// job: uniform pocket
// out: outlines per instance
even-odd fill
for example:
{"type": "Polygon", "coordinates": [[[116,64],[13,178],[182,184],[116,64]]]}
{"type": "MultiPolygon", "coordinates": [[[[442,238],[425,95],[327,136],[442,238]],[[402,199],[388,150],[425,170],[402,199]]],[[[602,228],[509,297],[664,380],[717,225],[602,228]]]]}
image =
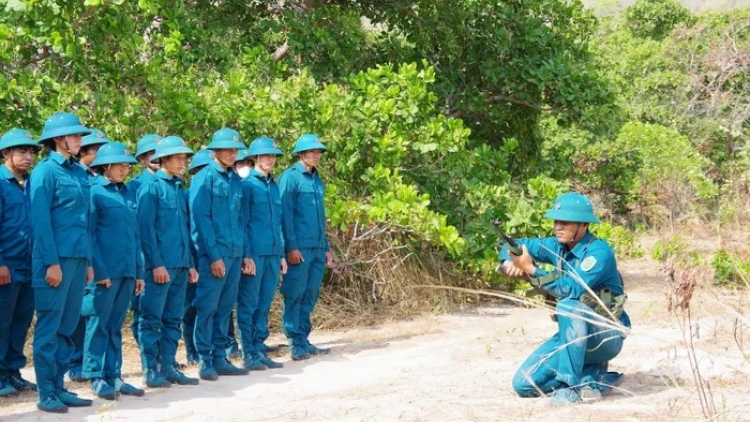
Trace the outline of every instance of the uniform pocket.
{"type": "Polygon", "coordinates": [[[35,310],[40,311],[62,310],[63,306],[63,301],[64,299],[59,288],[55,288],[45,285],[46,286],[34,287],[35,310]]]}

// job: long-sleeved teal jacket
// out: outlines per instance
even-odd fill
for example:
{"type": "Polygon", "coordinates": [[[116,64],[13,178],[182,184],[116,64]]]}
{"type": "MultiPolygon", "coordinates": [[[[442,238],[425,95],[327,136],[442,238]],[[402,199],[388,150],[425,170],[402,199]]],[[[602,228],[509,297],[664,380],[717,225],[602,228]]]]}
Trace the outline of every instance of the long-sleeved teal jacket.
{"type": "Polygon", "coordinates": [[[301,248],[322,248],[328,251],[329,247],[326,231],[326,221],[324,205],[325,187],[316,170],[307,171],[300,161],[281,173],[279,185],[282,207],[282,231],[284,238],[286,253],[301,248]]]}
{"type": "Polygon", "coordinates": [[[144,269],[139,232],[137,221],[136,193],[123,183],[113,183],[103,177],[99,177],[91,188],[92,257],[95,280],[124,277],[128,278],[143,279],[144,269]]]}
{"type": "Polygon", "coordinates": [[[149,181],[138,190],[137,197],[137,217],[145,270],[150,270],[163,266],[167,268],[195,268],[192,258],[188,211],[181,180],[178,176],[170,177],[160,169],[153,179],[149,181]]]}
{"type": "Polygon", "coordinates": [[[272,175],[267,176],[253,169],[248,177],[242,181],[243,195],[243,200],[248,210],[245,241],[250,244],[250,253],[252,257],[261,256],[284,256],[284,244],[281,231],[281,215],[282,211],[280,191],[272,175]]]}
{"type": "Polygon", "coordinates": [[[241,178],[232,170],[226,170],[213,161],[197,173],[191,181],[190,190],[190,205],[191,235],[199,257],[208,256],[211,263],[225,257],[236,258],[249,257],[249,245],[244,244],[244,223],[247,219],[242,215],[246,211],[242,203],[242,193],[241,178]]]}
{"type": "Polygon", "coordinates": [[[44,265],[58,265],[60,257],[71,258],[87,258],[91,263],[91,251],[89,218],[90,186],[86,170],[72,158],[66,159],[57,152],[53,151],[36,166],[31,175],[31,207],[34,237],[33,255],[34,259],[41,259],[44,265]]]}

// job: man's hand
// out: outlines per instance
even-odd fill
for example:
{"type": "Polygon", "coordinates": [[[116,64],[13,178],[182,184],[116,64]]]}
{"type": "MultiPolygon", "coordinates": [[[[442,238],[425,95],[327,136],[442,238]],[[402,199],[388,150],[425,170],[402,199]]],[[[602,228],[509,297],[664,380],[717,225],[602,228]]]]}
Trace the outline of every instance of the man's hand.
{"type": "Polygon", "coordinates": [[[331,269],[334,261],[334,256],[332,252],[329,251],[325,253],[326,259],[326,265],[331,269]]]}
{"type": "Polygon", "coordinates": [[[164,284],[170,281],[170,279],[169,274],[167,270],[164,266],[159,266],[161,267],[154,268],[152,271],[155,283],[160,284],[164,284]]]}
{"type": "Polygon", "coordinates": [[[94,271],[92,266],[88,266],[87,268],[86,279],[86,284],[89,284],[94,278],[94,271]]]}
{"type": "Polygon", "coordinates": [[[243,260],[242,269],[242,273],[248,275],[255,275],[256,273],[256,267],[253,259],[249,258],[244,258],[243,260]]]}
{"type": "Polygon", "coordinates": [[[211,263],[210,267],[212,275],[217,278],[224,278],[226,275],[226,268],[223,259],[219,259],[211,263]]]}
{"type": "Polygon", "coordinates": [[[301,253],[301,252],[297,249],[287,253],[287,258],[288,264],[293,265],[297,265],[304,261],[304,259],[301,253]]]}
{"type": "Polygon", "coordinates": [[[502,268],[506,275],[507,275],[511,277],[522,277],[525,275],[524,271],[517,267],[512,263],[512,261],[507,260],[502,263],[502,268]]]}
{"type": "Polygon", "coordinates": [[[145,286],[145,281],[141,279],[136,279],[135,284],[134,295],[137,296],[141,295],[143,293],[145,286]]]}
{"type": "Polygon", "coordinates": [[[282,256],[281,260],[281,264],[280,262],[281,267],[280,271],[282,275],[287,273],[288,268],[286,260],[282,256]]]}
{"type": "Polygon", "coordinates": [[[9,268],[6,266],[1,266],[0,269],[0,285],[6,285],[11,283],[11,274],[9,268]]]}
{"type": "Polygon", "coordinates": [[[195,284],[198,282],[199,278],[199,274],[195,268],[191,268],[189,269],[188,278],[188,282],[191,284],[195,284]]]}
{"type": "Polygon", "coordinates": [[[59,264],[54,264],[56,265],[51,265],[47,267],[45,279],[48,285],[52,287],[58,287],[62,280],[62,274],[61,269],[59,264]]]}
{"type": "Polygon", "coordinates": [[[534,274],[536,268],[526,246],[522,244],[523,253],[519,256],[513,254],[509,254],[512,261],[512,265],[526,274],[530,276],[534,274]]]}
{"type": "Polygon", "coordinates": [[[97,285],[101,285],[105,287],[106,288],[110,288],[111,286],[111,279],[109,278],[101,280],[100,280],[96,282],[97,285]]]}

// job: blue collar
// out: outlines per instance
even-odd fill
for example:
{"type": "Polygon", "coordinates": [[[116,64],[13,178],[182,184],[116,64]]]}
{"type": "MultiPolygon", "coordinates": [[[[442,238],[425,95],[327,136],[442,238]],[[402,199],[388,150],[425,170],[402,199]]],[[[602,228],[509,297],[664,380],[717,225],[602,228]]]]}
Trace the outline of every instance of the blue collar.
{"type": "MultiPolygon", "coordinates": [[[[2,164],[0,170],[0,177],[7,180],[16,179],[12,172],[8,169],[6,165],[2,164]]],[[[29,178],[28,172],[23,174],[24,181],[27,181],[29,178]]]]}
{"type": "MultiPolygon", "coordinates": [[[[55,151],[50,151],[49,156],[51,159],[60,165],[65,165],[69,167],[73,167],[74,165],[79,163],[72,156],[67,159],[65,159],[62,155],[55,151]]],[[[84,168],[86,166],[80,165],[84,168]]]]}
{"type": "Polygon", "coordinates": [[[300,160],[296,162],[295,167],[302,173],[307,173],[313,175],[317,173],[317,170],[314,166],[311,171],[307,171],[307,170],[300,160]]]}
{"type": "Polygon", "coordinates": [[[253,168],[251,171],[250,176],[252,176],[262,181],[267,183],[270,182],[274,180],[273,174],[269,172],[268,176],[265,176],[260,172],[253,168]]]}
{"type": "Polygon", "coordinates": [[[155,173],[155,177],[166,181],[172,183],[176,183],[175,179],[179,184],[181,181],[180,177],[176,176],[172,176],[172,177],[169,176],[164,172],[160,169],[155,173]]]}
{"type": "MultiPolygon", "coordinates": [[[[583,258],[586,253],[588,247],[592,240],[593,235],[587,230],[582,238],[573,248],[570,252],[574,254],[578,258],[583,258]]],[[[565,247],[565,245],[562,246],[565,247]]]]}

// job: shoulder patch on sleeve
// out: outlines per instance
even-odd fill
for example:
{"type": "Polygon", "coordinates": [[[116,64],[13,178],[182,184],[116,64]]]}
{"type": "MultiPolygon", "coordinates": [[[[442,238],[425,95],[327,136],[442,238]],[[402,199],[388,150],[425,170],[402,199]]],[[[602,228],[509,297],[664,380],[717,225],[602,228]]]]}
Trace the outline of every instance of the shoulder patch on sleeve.
{"type": "Polygon", "coordinates": [[[582,261],[580,267],[582,271],[587,272],[591,270],[596,265],[597,261],[595,257],[593,256],[588,256],[582,261]]]}

